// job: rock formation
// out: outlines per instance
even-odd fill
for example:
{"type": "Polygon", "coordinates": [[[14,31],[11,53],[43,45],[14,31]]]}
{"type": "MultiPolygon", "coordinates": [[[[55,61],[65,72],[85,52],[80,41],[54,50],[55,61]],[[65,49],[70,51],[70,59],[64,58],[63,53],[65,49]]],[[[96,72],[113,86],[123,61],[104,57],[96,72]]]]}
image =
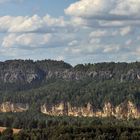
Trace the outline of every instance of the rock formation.
{"type": "MultiPolygon", "coordinates": [[[[137,119],[140,118],[140,111],[132,102],[128,101],[129,102],[124,102],[117,106],[116,107],[111,104],[110,102],[106,102],[102,110],[97,109],[94,107],[89,103],[87,103],[87,105],[83,107],[82,106],[80,107],[72,106],[69,102],[67,103],[62,102],[58,104],[54,105],[50,106],[52,105],[45,104],[41,106],[41,112],[48,115],[53,116],[71,116],[78,117],[101,117],[99,118],[108,117],[114,117],[118,119],[128,119],[133,118],[137,119]]],[[[29,105],[27,104],[17,103],[5,102],[0,104],[0,112],[23,112],[28,110],[29,109],[29,105]]]]}
{"type": "Polygon", "coordinates": [[[62,103],[53,106],[49,106],[46,104],[42,105],[41,108],[41,112],[48,115],[55,116],[61,116],[65,115],[69,116],[73,116],[78,117],[76,116],[83,117],[114,117],[118,119],[121,119],[140,118],[140,113],[139,109],[131,102],[130,101],[122,103],[121,104],[115,107],[110,103],[109,102],[105,103],[103,109],[101,110],[93,111],[95,110],[93,106],[89,103],[84,107],[77,107],[73,106],[69,103],[65,103],[61,102],[62,103]]]}
{"type": "MultiPolygon", "coordinates": [[[[99,64],[100,65],[101,69],[91,69],[86,66],[83,65],[82,68],[77,69],[78,65],[74,67],[71,66],[71,65],[61,61],[55,61],[47,60],[34,62],[31,60],[25,60],[27,61],[21,60],[8,60],[10,61],[0,62],[0,83],[15,83],[30,84],[33,82],[39,82],[50,79],[51,78],[60,78],[66,80],[80,80],[86,78],[92,78],[95,80],[106,80],[113,79],[121,81],[119,82],[128,81],[135,81],[140,80],[140,69],[136,68],[130,68],[125,70],[121,68],[123,64],[110,64],[112,63],[105,64],[110,66],[112,65],[116,66],[112,69],[108,69],[108,67],[101,63],[93,66],[91,66],[97,68],[99,64]]],[[[128,66],[132,64],[127,64],[128,66]]]]}
{"type": "Polygon", "coordinates": [[[5,103],[0,104],[0,112],[23,112],[28,110],[29,106],[27,104],[15,103],[7,102],[3,102],[5,103]]]}

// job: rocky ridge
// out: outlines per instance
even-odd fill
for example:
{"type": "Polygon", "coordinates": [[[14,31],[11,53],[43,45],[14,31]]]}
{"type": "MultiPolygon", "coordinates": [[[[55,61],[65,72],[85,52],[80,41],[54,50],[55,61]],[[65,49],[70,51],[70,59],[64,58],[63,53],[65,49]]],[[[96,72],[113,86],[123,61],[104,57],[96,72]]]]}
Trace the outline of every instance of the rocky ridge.
{"type": "Polygon", "coordinates": [[[63,102],[59,104],[53,106],[49,106],[46,104],[42,105],[41,108],[41,112],[48,115],[55,116],[62,116],[64,115],[69,116],[73,116],[78,117],[76,116],[83,117],[114,117],[118,119],[122,119],[137,118],[135,119],[140,118],[140,111],[132,102],[128,101],[128,102],[121,103],[121,104],[115,107],[109,102],[105,103],[103,109],[101,110],[99,110],[95,108],[89,103],[84,107],[75,107],[70,105],[70,103],[63,103],[63,102]]]}
{"type": "MultiPolygon", "coordinates": [[[[87,64],[83,65],[81,64],[74,67],[62,61],[42,60],[44,61],[20,60],[8,60],[10,61],[0,62],[0,87],[1,93],[4,98],[1,99],[0,112],[20,112],[28,110],[29,106],[25,104],[15,103],[8,102],[2,103],[5,98],[4,92],[9,90],[9,98],[5,100],[10,100],[14,102],[20,102],[20,101],[16,93],[17,98],[15,99],[11,99],[14,95],[15,91],[23,91],[26,93],[26,89],[33,89],[38,86],[42,84],[47,85],[52,80],[56,81],[62,79],[63,82],[70,81],[74,81],[74,82],[79,80],[80,82],[85,80],[94,81],[93,83],[100,83],[106,81],[110,81],[112,84],[115,80],[115,84],[124,84],[128,82],[129,84],[133,83],[137,83],[137,87],[139,86],[140,78],[140,63],[138,62],[127,64],[129,63],[107,63],[87,64]]],[[[51,88],[49,86],[50,92],[44,91],[42,98],[39,104],[44,103],[44,101],[53,101],[49,104],[53,104],[55,105],[50,105],[47,103],[41,106],[41,111],[42,113],[54,116],[64,115],[71,116],[106,117],[115,117],[119,119],[124,118],[140,118],[139,108],[135,106],[131,101],[125,102],[122,100],[118,103],[123,102],[119,106],[114,106],[109,102],[105,103],[103,109],[100,110],[88,103],[89,99],[88,99],[82,104],[87,103],[87,105],[79,107],[78,106],[74,106],[67,102],[59,102],[60,100],[65,101],[65,97],[59,100],[60,95],[63,91],[63,88],[59,91],[56,90],[54,96],[59,95],[55,102],[55,98],[50,98],[54,90],[53,83],[51,88]],[[55,104],[57,101],[60,104],[55,104]]],[[[139,88],[135,89],[135,84],[134,87],[128,87],[131,88],[130,93],[133,93],[134,90],[136,94],[132,94],[132,98],[126,99],[131,100],[136,95],[135,99],[139,99],[139,88]]],[[[126,95],[122,96],[125,101],[127,96],[127,90],[122,93],[126,93],[126,95]]],[[[31,97],[34,95],[33,101],[34,103],[34,99],[38,100],[38,96],[36,96],[32,93],[31,97]]],[[[26,103],[30,102],[30,97],[28,97],[27,100],[22,100],[26,103]]],[[[103,99],[106,95],[106,89],[103,92],[103,99]]],[[[98,106],[104,102],[106,101],[98,101],[98,106]]],[[[67,101],[72,103],[73,97],[72,99],[68,98],[67,101]]],[[[36,95],[38,95],[43,91],[37,91],[36,95]]],[[[139,100],[134,100],[134,103],[138,104],[139,100]]],[[[110,89],[108,93],[114,88],[109,86],[110,89]]],[[[73,91],[70,95],[72,95],[77,92],[73,91]]],[[[119,88],[121,91],[124,87],[123,86],[119,88]]],[[[63,94],[68,93],[65,90],[63,94]]],[[[117,96],[121,95],[117,94],[118,90],[116,92],[117,96]]],[[[24,98],[28,96],[27,93],[24,98]]],[[[70,90],[71,86],[67,89],[70,90]]],[[[84,89],[88,89],[88,85],[87,87],[84,89]]],[[[84,91],[83,89],[83,93],[87,93],[84,91]]],[[[24,96],[18,96],[21,98],[24,96]]],[[[96,96],[93,96],[95,100],[96,96]]],[[[78,90],[80,91],[81,86],[78,90]]],[[[125,88],[127,89],[127,84],[125,88]]],[[[93,91],[91,93],[95,94],[93,91]]],[[[90,90],[87,92],[90,93],[90,90]]],[[[95,93],[97,93],[98,89],[95,93]]],[[[76,96],[75,94],[74,100],[76,96]]],[[[91,103],[95,103],[94,101],[91,103]]],[[[59,90],[59,84],[58,87],[59,90]]]]}
{"type": "Polygon", "coordinates": [[[29,109],[29,105],[27,104],[17,103],[5,102],[1,104],[0,105],[0,112],[23,112],[28,110],[29,109]]]}
{"type": "Polygon", "coordinates": [[[31,60],[8,60],[10,61],[0,62],[0,83],[19,83],[30,84],[34,82],[41,82],[52,78],[56,78],[56,79],[60,78],[66,80],[80,80],[86,78],[91,78],[95,80],[111,80],[113,79],[121,81],[119,82],[128,81],[139,81],[140,79],[140,68],[139,64],[135,63],[130,64],[124,63],[103,63],[91,65],[78,65],[74,67],[62,61],[54,61],[50,60],[38,61],[35,62],[31,60]],[[138,66],[136,67],[132,66],[134,65],[138,66]]]}
{"type": "MultiPolygon", "coordinates": [[[[110,102],[106,102],[102,110],[100,110],[94,107],[89,103],[87,103],[87,105],[83,107],[79,107],[73,106],[69,103],[66,103],[62,102],[58,104],[54,105],[49,105],[45,104],[41,106],[41,112],[47,115],[54,116],[69,116],[78,117],[76,116],[83,117],[97,117],[101,118],[106,117],[114,117],[118,119],[128,119],[133,118],[137,119],[140,118],[140,109],[134,105],[131,101],[127,101],[129,102],[124,102],[117,106],[116,107],[111,104],[110,102]]],[[[0,112],[24,112],[28,110],[29,109],[29,105],[28,104],[16,103],[6,102],[2,102],[4,103],[0,104],[0,112]]]]}

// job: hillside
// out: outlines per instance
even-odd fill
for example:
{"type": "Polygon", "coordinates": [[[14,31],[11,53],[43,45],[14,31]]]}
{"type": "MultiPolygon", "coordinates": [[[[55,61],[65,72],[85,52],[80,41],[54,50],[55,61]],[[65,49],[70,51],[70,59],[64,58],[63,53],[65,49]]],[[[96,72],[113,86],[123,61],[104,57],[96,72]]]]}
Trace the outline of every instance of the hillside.
{"type": "Polygon", "coordinates": [[[0,83],[3,84],[3,88],[1,85],[1,89],[5,89],[6,85],[10,88],[15,85],[19,87],[24,85],[28,86],[36,83],[40,83],[51,79],[55,79],[72,80],[76,81],[81,80],[86,78],[90,78],[93,80],[97,81],[114,80],[122,82],[129,81],[136,81],[136,82],[140,80],[140,64],[139,62],[131,63],[106,63],[88,64],[82,65],[84,64],[79,64],[74,67],[73,67],[69,64],[62,61],[44,60],[40,61],[24,60],[9,60],[4,62],[0,62],[0,83]]]}
{"type": "Polygon", "coordinates": [[[1,96],[0,101],[0,112],[20,112],[24,111],[31,110],[44,113],[48,115],[58,116],[60,115],[77,116],[100,117],[108,117],[112,116],[118,118],[140,118],[139,106],[140,108],[140,89],[139,85],[140,81],[140,62],[130,63],[108,63],[86,64],[79,64],[74,67],[62,61],[44,60],[40,61],[24,60],[8,60],[10,61],[0,62],[0,92],[1,96]]]}

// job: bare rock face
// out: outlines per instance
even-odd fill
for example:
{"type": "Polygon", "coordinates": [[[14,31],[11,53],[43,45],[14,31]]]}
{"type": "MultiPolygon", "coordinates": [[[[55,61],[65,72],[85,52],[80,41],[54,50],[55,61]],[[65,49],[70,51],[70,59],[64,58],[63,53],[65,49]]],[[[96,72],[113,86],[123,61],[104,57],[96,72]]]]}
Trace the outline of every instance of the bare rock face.
{"type": "Polygon", "coordinates": [[[65,115],[69,116],[90,117],[114,117],[118,119],[121,119],[140,118],[140,113],[139,109],[131,102],[129,101],[127,102],[121,103],[121,104],[115,107],[110,103],[109,102],[105,103],[105,104],[102,110],[94,111],[95,110],[93,106],[89,103],[84,107],[77,107],[73,106],[69,103],[65,103],[61,102],[62,103],[53,106],[49,106],[46,104],[42,105],[41,108],[41,112],[48,115],[55,116],[61,116],[65,115]]]}
{"type": "MultiPolygon", "coordinates": [[[[88,67],[83,65],[83,66],[78,69],[66,63],[62,62],[47,61],[34,62],[30,60],[25,61],[23,60],[8,60],[10,61],[0,62],[0,83],[17,83],[15,84],[22,83],[29,84],[36,81],[37,82],[43,81],[52,78],[68,80],[80,80],[86,78],[91,78],[98,81],[103,80],[109,80],[113,79],[118,80],[121,82],[126,81],[139,81],[140,79],[140,69],[134,67],[123,70],[124,66],[121,69],[121,64],[115,64],[113,68],[111,70],[106,66],[103,65],[105,64],[98,64],[91,67],[93,68],[88,68],[88,67]],[[94,67],[98,67],[98,65],[100,65],[100,69],[94,69],[94,67]],[[116,66],[117,68],[114,67],[116,66]]],[[[129,66],[129,64],[126,65],[129,66]]],[[[111,65],[110,63],[109,66],[111,65]]]]}
{"type": "Polygon", "coordinates": [[[94,115],[93,108],[91,104],[89,103],[88,102],[87,106],[83,107],[73,107],[69,104],[71,103],[68,103],[68,114],[66,115],[71,116],[78,116],[91,117],[94,115]]]}
{"type": "Polygon", "coordinates": [[[45,77],[45,73],[38,67],[37,67],[33,61],[14,60],[8,60],[10,61],[2,62],[0,64],[0,82],[3,83],[12,83],[10,84],[14,83],[18,84],[19,83],[25,84],[29,84],[35,81],[37,81],[41,80],[45,77]]]}
{"type": "Polygon", "coordinates": [[[5,102],[1,104],[0,105],[0,112],[23,112],[28,110],[29,106],[27,104],[15,103],[5,102]]]}
{"type": "MultiPolygon", "coordinates": [[[[53,116],[73,116],[78,117],[76,116],[83,117],[101,117],[99,118],[106,117],[114,117],[118,119],[128,119],[133,118],[137,119],[140,118],[140,111],[132,102],[128,101],[129,102],[124,102],[119,105],[115,107],[110,103],[108,102],[105,103],[103,109],[101,110],[99,110],[94,107],[89,103],[88,102],[86,106],[80,107],[73,106],[68,102],[66,103],[62,102],[58,104],[52,106],[50,105],[45,104],[41,106],[41,112],[48,115],[53,116]]],[[[23,112],[28,110],[29,109],[29,105],[27,104],[17,103],[5,102],[1,104],[0,105],[0,112],[23,112]]]]}
{"type": "Polygon", "coordinates": [[[14,71],[8,70],[10,71],[7,71],[1,72],[0,76],[0,80],[5,83],[20,83],[18,82],[23,83],[30,83],[37,80],[42,80],[43,78],[43,72],[39,71],[27,72],[28,71],[21,72],[20,70],[14,71]]]}
{"type": "Polygon", "coordinates": [[[139,81],[140,79],[140,70],[136,69],[138,70],[129,70],[125,73],[122,73],[118,71],[116,72],[106,70],[102,71],[103,70],[96,71],[92,70],[88,71],[83,71],[81,70],[77,71],[72,68],[71,69],[55,71],[48,71],[46,74],[46,80],[47,80],[51,78],[56,78],[56,79],[58,78],[66,80],[80,80],[86,78],[91,78],[98,81],[103,80],[111,80],[113,79],[121,81],[119,82],[128,81],[139,81]]]}
{"type": "Polygon", "coordinates": [[[48,115],[57,116],[67,115],[68,116],[83,116],[87,117],[85,116],[89,117],[87,116],[92,117],[93,115],[93,109],[90,103],[88,103],[86,107],[74,107],[70,105],[72,104],[68,103],[63,103],[62,101],[62,103],[52,106],[48,107],[47,104],[45,104],[42,106],[41,107],[41,112],[48,115]]]}
{"type": "Polygon", "coordinates": [[[133,118],[139,118],[140,116],[140,111],[139,110],[132,102],[128,101],[126,104],[126,102],[121,104],[115,108],[115,117],[118,118],[122,119],[123,118],[128,118],[126,119],[133,118]]]}
{"type": "Polygon", "coordinates": [[[115,111],[114,108],[110,102],[106,102],[108,103],[105,103],[103,109],[103,113],[102,113],[104,117],[110,117],[115,115],[115,111]]]}
{"type": "Polygon", "coordinates": [[[45,105],[41,106],[41,111],[48,115],[57,116],[66,115],[67,113],[65,115],[65,110],[66,112],[65,108],[65,104],[63,103],[62,103],[52,106],[45,105]]]}

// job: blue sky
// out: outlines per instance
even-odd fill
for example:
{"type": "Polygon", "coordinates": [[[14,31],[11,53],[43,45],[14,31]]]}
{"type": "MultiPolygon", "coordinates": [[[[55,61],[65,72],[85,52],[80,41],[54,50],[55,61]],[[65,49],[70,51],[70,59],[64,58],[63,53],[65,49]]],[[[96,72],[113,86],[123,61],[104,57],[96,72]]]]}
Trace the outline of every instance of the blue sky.
{"type": "Polygon", "coordinates": [[[140,60],[140,31],[139,27],[140,23],[140,0],[78,0],[80,1],[72,0],[0,0],[0,60],[3,61],[9,59],[35,59],[33,60],[42,59],[48,59],[63,60],[70,63],[74,65],[78,63],[93,63],[98,62],[113,61],[117,62],[123,61],[127,62],[138,61],[140,60]]]}
{"type": "Polygon", "coordinates": [[[9,0],[9,2],[7,2],[4,0],[2,0],[1,4],[0,5],[0,16],[8,15],[19,16],[21,15],[24,16],[37,14],[41,16],[46,15],[46,13],[48,13],[53,16],[64,16],[64,9],[68,7],[72,2],[75,2],[75,0],[21,0],[23,1],[17,0],[9,0]]]}

